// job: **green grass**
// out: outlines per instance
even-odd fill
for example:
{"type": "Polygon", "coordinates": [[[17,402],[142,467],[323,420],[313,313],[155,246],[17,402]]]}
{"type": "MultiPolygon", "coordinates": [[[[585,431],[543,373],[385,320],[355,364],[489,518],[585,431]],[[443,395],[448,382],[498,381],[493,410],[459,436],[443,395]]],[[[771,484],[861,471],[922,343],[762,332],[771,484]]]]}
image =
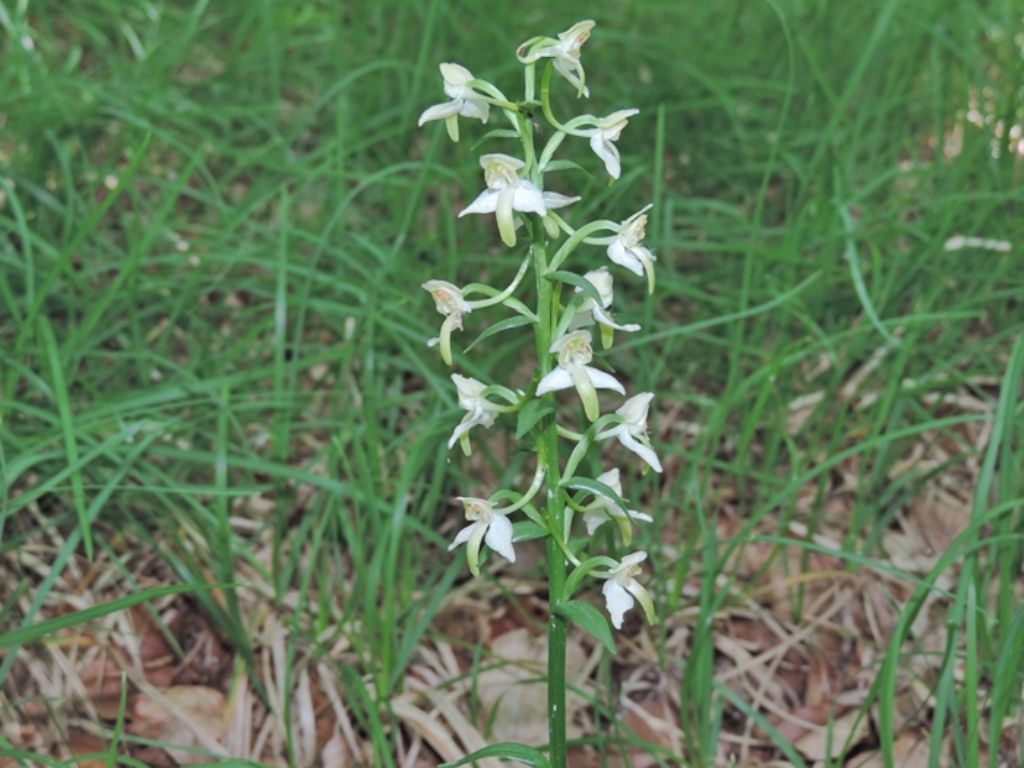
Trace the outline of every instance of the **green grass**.
{"type": "MultiPolygon", "coordinates": [[[[517,87],[516,44],[592,15],[599,26],[584,52],[594,111],[639,106],[622,140],[624,178],[565,174],[558,188],[585,197],[570,217],[624,218],[644,199],[655,202],[649,235],[658,257],[658,291],[652,299],[620,280],[619,314],[646,326],[608,357],[641,390],[659,392],[665,483],[631,491],[657,518],[640,544],[670,544],[678,556],[649,560],[665,626],[653,632],[661,666],[680,693],[687,765],[711,765],[723,717],[756,716],[752,704],[715,682],[717,615],[763,584],[736,576],[733,557],[755,539],[798,548],[808,569],[814,543],[790,536],[790,521],[832,534],[826,506],[837,472],[857,462],[837,557],[851,573],[895,577],[907,588],[897,632],[909,630],[915,608],[940,585],[950,630],[916,726],[930,733],[931,766],[946,752],[958,766],[997,765],[979,752],[978,733],[1020,712],[1022,518],[1024,269],[1023,162],[1005,136],[1024,120],[1024,55],[1014,37],[1024,19],[1017,4],[936,0],[561,4],[522,10],[465,3],[0,1],[0,552],[12,577],[0,587],[0,628],[22,643],[61,605],[55,598],[69,561],[94,556],[119,565],[125,589],[138,589],[137,557],[152,552],[175,583],[261,584],[286,628],[288,675],[309,657],[327,662],[377,766],[397,765],[394,719],[388,712],[421,642],[445,632],[433,619],[450,589],[467,577],[461,558],[445,555],[454,492],[516,478],[526,459],[500,437],[471,464],[441,450],[458,412],[445,368],[424,343],[440,320],[419,284],[427,279],[508,281],[520,258],[498,250],[490,221],[455,220],[452,211],[480,187],[472,130],[454,147],[435,123],[416,131],[416,115],[441,96],[437,62],[454,60],[512,90],[517,87]],[[971,524],[929,574],[905,574],[887,561],[883,537],[927,481],[973,467],[971,524]],[[889,474],[915,443],[951,445],[946,465],[889,474]],[[954,234],[1009,240],[1010,253],[942,248],[954,234]],[[784,429],[790,402],[814,391],[822,398],[796,435],[784,429]],[[965,415],[925,396],[969,393],[991,409],[965,415]],[[740,533],[723,539],[723,488],[734,493],[740,533]],[[685,660],[665,651],[671,625],[691,631],[685,660]],[[996,158],[992,124],[979,128],[964,116],[971,107],[1006,127],[996,158]],[[850,393],[850,377],[877,354],[878,366],[850,393]],[[22,554],[28,550],[52,566],[42,582],[22,554]],[[251,515],[235,504],[258,493],[270,503],[251,515]],[[980,446],[967,428],[984,420],[990,430],[980,446]],[[343,637],[349,649],[341,659],[329,653],[343,637]]],[[[904,728],[895,694],[920,647],[896,634],[881,654],[864,713],[874,710],[883,753],[904,728]]],[[[198,590],[191,597],[244,660],[255,662],[252,589],[198,590]]],[[[525,336],[509,333],[455,361],[471,374],[492,380],[529,355],[525,336]]],[[[597,748],[609,758],[641,739],[615,722],[615,690],[605,690],[597,748]]],[[[808,596],[794,587],[791,612],[798,621],[808,596]]],[[[664,748],[642,744],[665,765],[679,764],[664,748]]],[[[477,321],[456,339],[460,349],[485,327],[477,321]]],[[[0,683],[8,683],[15,656],[0,664],[0,683]]],[[[46,658],[45,645],[31,644],[22,652],[46,658]]]]}

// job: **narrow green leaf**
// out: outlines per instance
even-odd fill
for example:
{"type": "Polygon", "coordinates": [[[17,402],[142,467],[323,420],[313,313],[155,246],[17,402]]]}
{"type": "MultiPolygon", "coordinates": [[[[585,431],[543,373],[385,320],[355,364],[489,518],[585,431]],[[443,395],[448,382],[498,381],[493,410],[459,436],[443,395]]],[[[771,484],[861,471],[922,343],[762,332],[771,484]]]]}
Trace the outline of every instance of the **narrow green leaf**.
{"type": "Polygon", "coordinates": [[[531,520],[527,520],[514,523],[512,538],[514,542],[534,540],[546,537],[550,533],[546,528],[531,520]]]}
{"type": "Polygon", "coordinates": [[[521,315],[517,315],[498,322],[485,329],[469,346],[465,348],[464,352],[468,352],[481,342],[498,334],[511,329],[531,324],[533,321],[529,318],[521,315]]]}
{"type": "Polygon", "coordinates": [[[545,273],[544,278],[553,282],[561,282],[572,286],[579,289],[584,295],[596,302],[598,306],[602,305],[601,299],[600,295],[595,286],[581,276],[572,272],[560,270],[545,273]]]}
{"type": "Polygon", "coordinates": [[[554,160],[550,162],[545,166],[544,170],[552,172],[566,170],[577,170],[588,176],[592,176],[592,174],[586,169],[577,163],[569,160],[554,160]]]}
{"type": "Polygon", "coordinates": [[[616,648],[610,625],[606,617],[597,609],[588,603],[577,600],[571,600],[560,604],[555,607],[555,612],[582,628],[597,640],[612,654],[616,654],[616,648]]]}
{"type": "Polygon", "coordinates": [[[518,413],[516,431],[516,440],[521,439],[543,418],[554,411],[554,404],[540,399],[535,399],[528,402],[518,413]]]}
{"type": "Polygon", "coordinates": [[[486,133],[471,145],[471,151],[474,151],[489,140],[498,139],[519,139],[519,135],[516,131],[509,129],[495,129],[486,133]]]}
{"type": "Polygon", "coordinates": [[[8,632],[0,635],[0,648],[7,648],[33,642],[43,637],[90,621],[95,619],[159,597],[187,592],[207,590],[217,585],[202,583],[189,583],[149,588],[114,600],[8,632]]]}
{"type": "MultiPolygon", "coordinates": [[[[47,317],[42,315],[39,322],[40,331],[45,345],[51,371],[53,394],[58,410],[68,464],[75,467],[78,463],[78,443],[72,410],[61,358],[54,331],[47,317]]],[[[71,475],[72,496],[84,545],[87,558],[92,559],[93,549],[91,531],[81,470],[76,468],[71,475]]]]}
{"type": "Polygon", "coordinates": [[[626,510],[626,502],[610,486],[597,480],[590,478],[574,477],[560,483],[561,487],[577,490],[582,490],[607,499],[611,501],[622,510],[626,510]]]}
{"type": "Polygon", "coordinates": [[[507,742],[488,746],[454,762],[444,763],[440,768],[456,768],[486,758],[492,757],[517,761],[532,768],[550,768],[550,764],[546,756],[538,749],[517,743],[507,742]]]}

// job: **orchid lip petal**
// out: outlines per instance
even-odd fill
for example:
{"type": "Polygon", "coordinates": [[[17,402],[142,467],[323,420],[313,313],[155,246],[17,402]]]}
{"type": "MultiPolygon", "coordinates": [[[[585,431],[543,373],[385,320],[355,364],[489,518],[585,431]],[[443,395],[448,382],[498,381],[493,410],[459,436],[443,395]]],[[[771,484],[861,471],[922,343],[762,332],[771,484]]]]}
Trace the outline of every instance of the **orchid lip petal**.
{"type": "Polygon", "coordinates": [[[479,559],[480,547],[488,528],[487,524],[482,521],[477,521],[467,544],[467,562],[471,572],[475,576],[479,576],[479,559]]]}
{"type": "Polygon", "coordinates": [[[515,226],[513,215],[516,187],[505,187],[498,192],[495,211],[498,228],[501,239],[508,247],[514,247],[516,243],[515,226]]]}

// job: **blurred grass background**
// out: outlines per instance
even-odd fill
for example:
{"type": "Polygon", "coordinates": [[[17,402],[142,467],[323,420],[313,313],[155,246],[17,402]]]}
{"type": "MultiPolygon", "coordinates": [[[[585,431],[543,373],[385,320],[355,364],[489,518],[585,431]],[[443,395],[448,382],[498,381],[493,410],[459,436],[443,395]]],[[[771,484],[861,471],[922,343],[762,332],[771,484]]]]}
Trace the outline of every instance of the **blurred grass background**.
{"type": "MultiPolygon", "coordinates": [[[[585,196],[568,218],[622,218],[652,200],[649,240],[659,257],[656,295],[620,280],[619,315],[645,325],[608,358],[640,390],[659,392],[658,443],[668,471],[629,492],[657,517],[641,542],[670,554],[650,559],[665,625],[651,633],[660,664],[679,693],[685,759],[605,720],[591,742],[606,762],[625,743],[663,765],[713,765],[721,727],[758,715],[758,705],[715,682],[717,617],[745,588],[728,564],[740,545],[805,526],[808,553],[845,465],[843,526],[827,528],[842,567],[853,571],[891,562],[882,541],[918,492],[937,476],[968,477],[969,527],[946,565],[906,581],[910,588],[945,584],[949,632],[915,724],[927,723],[929,764],[979,765],[999,753],[1003,718],[1019,712],[1021,609],[1021,373],[1024,281],[1022,191],[1024,68],[1020,3],[957,0],[553,3],[541,6],[430,2],[0,0],[0,548],[5,564],[0,621],[5,634],[3,722],[25,718],[14,676],[20,660],[49,658],[46,645],[15,643],[12,635],[66,610],[89,553],[114,574],[106,598],[157,583],[258,583],[258,589],[195,592],[192,599],[243,662],[259,655],[253,593],[287,630],[283,688],[300,661],[329,664],[374,765],[397,765],[399,729],[387,703],[400,692],[419,645],[444,632],[435,615],[466,569],[460,557],[442,553],[457,515],[448,498],[487,479],[512,483],[524,459],[500,439],[474,463],[449,458],[442,445],[458,414],[447,372],[424,343],[440,321],[419,283],[429,278],[506,283],[521,258],[498,249],[491,222],[453,219],[480,184],[472,129],[453,147],[438,124],[415,130],[419,111],[442,98],[437,62],[453,60],[518,93],[517,43],[592,16],[599,24],[584,53],[593,113],[640,107],[621,141],[625,173],[612,187],[584,149],[593,176],[565,175],[554,188],[585,196]],[[900,464],[924,436],[952,447],[937,467],[900,464]],[[1009,241],[1010,250],[944,247],[956,235],[1009,241]],[[672,626],[687,627],[686,659],[668,647],[672,626]],[[981,413],[950,412],[945,396],[984,403],[981,413]],[[739,518],[734,534],[722,539],[723,504],[739,518]],[[986,426],[980,444],[964,437],[964,424],[986,426]],[[997,723],[982,753],[977,733],[997,723]],[[796,402],[806,421],[790,428],[796,402]]],[[[907,721],[890,714],[911,647],[898,640],[880,653],[867,703],[875,748],[888,754],[907,721]]],[[[507,376],[524,343],[511,335],[456,362],[481,379],[507,376]]],[[[301,763],[284,697],[282,762],[301,763]]],[[[765,740],[789,760],[799,759],[774,728],[765,740]]],[[[789,602],[799,618],[804,594],[795,586],[789,602]]],[[[560,115],[578,106],[562,88],[560,115]]],[[[484,327],[470,322],[462,347],[484,327]]],[[[68,714],[50,701],[55,723],[68,714]]]]}

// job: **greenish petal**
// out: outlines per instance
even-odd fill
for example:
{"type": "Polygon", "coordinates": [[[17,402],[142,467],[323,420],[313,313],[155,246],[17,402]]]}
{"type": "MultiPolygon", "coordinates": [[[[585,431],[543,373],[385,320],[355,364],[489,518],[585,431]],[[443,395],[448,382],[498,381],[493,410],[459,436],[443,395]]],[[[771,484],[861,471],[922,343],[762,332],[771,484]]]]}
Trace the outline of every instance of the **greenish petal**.
{"type": "Polygon", "coordinates": [[[503,242],[510,247],[514,247],[516,243],[516,238],[512,204],[514,200],[515,191],[514,187],[505,187],[499,193],[496,208],[496,216],[499,233],[503,242]]]}
{"type": "Polygon", "coordinates": [[[588,419],[593,422],[601,415],[596,390],[584,367],[579,365],[573,365],[568,369],[574,385],[582,401],[585,413],[588,419]]]}
{"type": "Polygon", "coordinates": [[[447,131],[452,141],[457,143],[459,140],[459,134],[458,115],[454,114],[446,118],[446,125],[447,131]]]}
{"type": "Polygon", "coordinates": [[[470,571],[475,577],[479,577],[479,558],[481,545],[487,530],[487,525],[483,524],[478,524],[473,531],[467,543],[467,561],[470,571]]]}

